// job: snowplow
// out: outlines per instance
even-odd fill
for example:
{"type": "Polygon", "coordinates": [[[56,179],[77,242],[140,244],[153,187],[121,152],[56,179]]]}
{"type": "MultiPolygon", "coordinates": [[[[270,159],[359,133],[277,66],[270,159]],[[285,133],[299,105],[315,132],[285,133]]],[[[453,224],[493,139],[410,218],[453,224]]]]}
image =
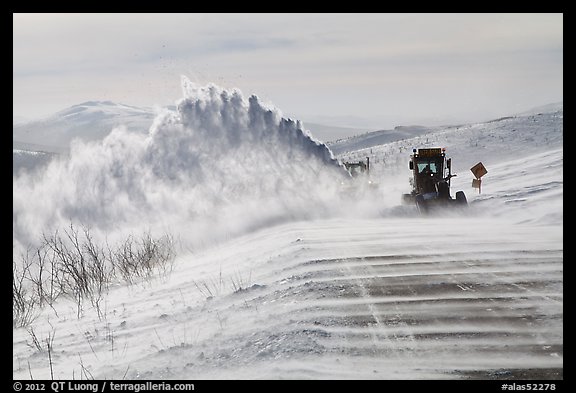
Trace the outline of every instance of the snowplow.
{"type": "Polygon", "coordinates": [[[345,167],[348,171],[352,177],[358,177],[365,174],[365,175],[369,175],[370,165],[369,157],[366,157],[366,162],[362,161],[354,162],[345,162],[343,163],[345,167]]]}
{"type": "Polygon", "coordinates": [[[437,207],[463,207],[467,206],[467,200],[463,191],[456,192],[454,199],[450,194],[450,182],[451,178],[457,176],[451,172],[451,158],[446,158],[445,148],[421,148],[417,149],[413,149],[413,153],[410,157],[409,168],[412,172],[412,177],[410,180],[412,187],[411,193],[407,194],[403,194],[402,199],[404,204],[415,204],[421,212],[427,212],[437,207]]]}
{"type": "Polygon", "coordinates": [[[370,158],[367,156],[365,160],[342,162],[343,165],[350,175],[349,182],[341,181],[342,188],[342,192],[347,195],[355,198],[368,190],[377,190],[379,185],[371,179],[370,170],[370,158]]]}

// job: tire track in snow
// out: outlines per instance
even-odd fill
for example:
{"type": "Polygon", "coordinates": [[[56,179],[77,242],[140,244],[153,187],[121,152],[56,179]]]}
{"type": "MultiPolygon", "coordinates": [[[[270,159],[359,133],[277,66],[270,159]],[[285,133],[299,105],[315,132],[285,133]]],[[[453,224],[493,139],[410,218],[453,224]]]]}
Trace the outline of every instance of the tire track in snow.
{"type": "MultiPolygon", "coordinates": [[[[376,355],[377,351],[375,349],[379,347],[378,330],[380,333],[381,331],[388,348],[390,348],[393,356],[397,356],[397,355],[393,339],[387,333],[386,324],[381,321],[369,294],[364,285],[361,278],[355,280],[360,292],[361,297],[366,300],[365,305],[367,308],[369,313],[376,323],[377,331],[372,325],[368,325],[368,329],[372,340],[374,354],[376,355]]],[[[352,275],[352,270],[348,265],[346,268],[349,275],[352,275]]]]}

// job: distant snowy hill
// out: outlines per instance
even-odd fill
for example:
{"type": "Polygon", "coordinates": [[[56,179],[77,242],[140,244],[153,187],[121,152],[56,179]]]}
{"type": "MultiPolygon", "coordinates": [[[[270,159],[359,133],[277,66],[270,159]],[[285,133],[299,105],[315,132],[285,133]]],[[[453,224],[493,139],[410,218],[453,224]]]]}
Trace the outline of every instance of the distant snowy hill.
{"type": "Polygon", "coordinates": [[[543,113],[559,112],[563,112],[563,102],[559,102],[555,103],[552,103],[536,107],[520,113],[516,114],[516,116],[520,116],[535,115],[543,113]]]}
{"type": "Polygon", "coordinates": [[[140,108],[108,101],[89,101],[71,107],[58,112],[53,115],[43,119],[13,125],[13,134],[14,148],[22,147],[22,143],[39,145],[42,150],[52,152],[61,153],[63,148],[67,148],[73,139],[78,138],[84,141],[89,141],[101,139],[110,133],[113,128],[120,126],[126,126],[129,130],[146,132],[150,127],[155,116],[154,110],[149,108],[140,108]]]}
{"type": "Polygon", "coordinates": [[[442,127],[407,126],[398,126],[391,130],[382,130],[365,133],[347,138],[329,142],[327,143],[331,150],[337,155],[346,152],[358,150],[399,140],[407,139],[428,133],[434,132],[442,129],[442,127]]]}
{"type": "MultiPolygon", "coordinates": [[[[346,155],[361,151],[360,156],[366,153],[365,149],[370,149],[395,142],[407,148],[424,147],[444,143],[446,147],[465,145],[471,145],[477,149],[466,149],[465,156],[478,155],[474,152],[489,148],[506,154],[519,149],[524,153],[528,146],[531,150],[538,149],[551,143],[562,143],[563,103],[556,103],[542,106],[522,113],[480,123],[432,127],[413,126],[407,127],[397,127],[393,130],[385,130],[367,133],[336,141],[327,143],[335,155],[346,155]],[[545,126],[549,122],[558,128],[551,130],[545,126]]],[[[387,145],[388,149],[397,145],[387,145]]]]}

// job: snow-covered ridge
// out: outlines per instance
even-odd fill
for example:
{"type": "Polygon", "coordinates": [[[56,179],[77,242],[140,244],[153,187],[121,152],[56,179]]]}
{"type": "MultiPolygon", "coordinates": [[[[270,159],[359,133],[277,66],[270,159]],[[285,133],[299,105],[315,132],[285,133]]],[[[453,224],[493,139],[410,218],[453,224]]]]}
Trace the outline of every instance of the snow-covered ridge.
{"type": "Polygon", "coordinates": [[[557,103],[552,103],[535,107],[517,114],[514,116],[521,116],[536,115],[546,113],[563,112],[563,102],[555,102],[557,103]]]}
{"type": "Polygon", "coordinates": [[[380,130],[362,134],[326,143],[336,155],[351,151],[359,150],[400,140],[412,138],[420,135],[434,132],[443,129],[440,127],[408,126],[398,126],[391,130],[380,130]]]}
{"type": "MultiPolygon", "coordinates": [[[[549,117],[555,119],[554,127],[558,129],[558,123],[563,121],[563,103],[556,103],[538,107],[521,113],[479,123],[432,127],[416,126],[399,126],[392,130],[381,130],[363,134],[327,143],[335,155],[342,155],[347,153],[403,140],[411,140],[420,142],[423,138],[415,139],[421,135],[430,140],[432,134],[444,132],[448,133],[454,130],[461,130],[476,129],[488,132],[491,136],[496,132],[500,134],[520,130],[520,134],[530,134],[547,122],[549,117]],[[538,118],[543,115],[546,118],[538,118]],[[502,131],[497,130],[502,127],[502,131]]],[[[549,130],[542,130],[546,134],[549,130]]],[[[507,143],[511,142],[502,140],[507,143]]]]}
{"type": "Polygon", "coordinates": [[[66,118],[71,119],[82,116],[81,121],[87,122],[101,120],[113,117],[121,117],[140,116],[147,118],[154,114],[153,110],[148,108],[140,108],[123,104],[111,102],[112,101],[88,101],[57,112],[54,117],[66,118]]]}
{"type": "Polygon", "coordinates": [[[68,149],[71,141],[75,139],[86,141],[100,140],[111,132],[115,127],[122,126],[136,132],[146,132],[151,125],[156,113],[152,108],[139,108],[127,105],[114,103],[109,101],[90,101],[67,108],[43,119],[13,125],[13,143],[30,143],[43,145],[55,152],[59,152],[63,149],[68,149]]]}
{"type": "Polygon", "coordinates": [[[373,141],[373,145],[365,148],[354,150],[355,141],[350,140],[350,147],[343,147],[345,151],[338,156],[342,159],[348,159],[373,155],[376,161],[386,162],[387,171],[396,170],[400,160],[404,161],[413,148],[417,148],[438,146],[445,147],[449,156],[455,157],[454,164],[462,168],[467,168],[479,161],[498,162],[511,160],[543,151],[549,149],[554,149],[563,146],[563,110],[531,115],[506,117],[486,122],[441,128],[410,138],[405,138],[391,142],[380,144],[378,140],[373,141]]]}

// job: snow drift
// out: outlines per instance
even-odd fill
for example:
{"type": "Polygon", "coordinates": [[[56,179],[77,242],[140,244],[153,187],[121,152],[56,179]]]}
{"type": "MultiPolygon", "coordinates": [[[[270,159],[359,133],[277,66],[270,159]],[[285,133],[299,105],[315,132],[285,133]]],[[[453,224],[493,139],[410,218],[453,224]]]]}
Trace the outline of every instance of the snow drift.
{"type": "Polygon", "coordinates": [[[69,155],[55,159],[35,173],[24,173],[14,177],[13,210],[14,243],[32,244],[42,232],[55,230],[72,222],[90,227],[95,233],[108,238],[144,230],[175,232],[180,239],[193,245],[279,220],[310,217],[334,195],[342,177],[348,175],[325,145],[313,139],[299,121],[283,118],[279,110],[264,104],[255,95],[246,99],[239,90],[226,90],[215,85],[197,86],[183,77],[182,82],[184,96],[177,104],[176,111],[165,110],[156,117],[148,133],[132,132],[122,127],[116,128],[101,141],[88,142],[72,141],[69,155]]]}

